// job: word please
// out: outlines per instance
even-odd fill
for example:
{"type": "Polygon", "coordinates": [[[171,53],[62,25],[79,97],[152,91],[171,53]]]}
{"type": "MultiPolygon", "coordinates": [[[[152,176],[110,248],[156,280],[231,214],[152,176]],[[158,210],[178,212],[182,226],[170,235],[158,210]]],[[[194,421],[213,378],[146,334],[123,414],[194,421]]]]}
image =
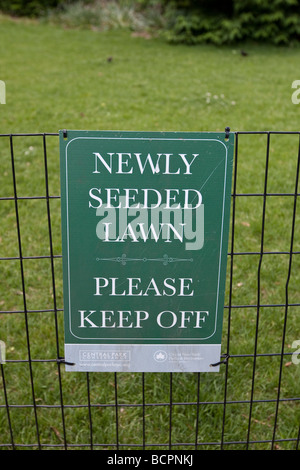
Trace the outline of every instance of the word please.
{"type": "Polygon", "coordinates": [[[177,279],[173,278],[165,278],[160,285],[156,282],[154,278],[151,278],[150,282],[142,283],[141,278],[126,278],[126,286],[124,289],[124,280],[120,280],[119,278],[113,278],[95,277],[96,287],[94,296],[100,296],[107,293],[108,290],[110,296],[148,296],[152,294],[156,296],[172,296],[176,295],[181,296],[193,296],[194,291],[191,290],[192,278],[181,278],[177,279]],[[122,288],[119,288],[121,284],[122,288]]]}

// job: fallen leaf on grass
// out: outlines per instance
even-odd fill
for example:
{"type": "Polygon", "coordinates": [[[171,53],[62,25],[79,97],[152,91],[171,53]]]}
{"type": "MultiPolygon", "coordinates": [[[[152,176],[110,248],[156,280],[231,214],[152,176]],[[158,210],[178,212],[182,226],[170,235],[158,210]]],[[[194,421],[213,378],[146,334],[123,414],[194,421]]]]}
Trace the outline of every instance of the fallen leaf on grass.
{"type": "Polygon", "coordinates": [[[59,432],[55,427],[52,426],[50,427],[51,429],[59,440],[62,442],[63,442],[63,440],[59,432]]]}
{"type": "MultiPolygon", "coordinates": [[[[268,427],[270,427],[272,426],[268,423],[260,421],[254,418],[252,418],[253,421],[258,424],[264,425],[268,427]]],[[[243,417],[248,418],[248,416],[243,414],[242,416],[245,416],[243,417]]]]}

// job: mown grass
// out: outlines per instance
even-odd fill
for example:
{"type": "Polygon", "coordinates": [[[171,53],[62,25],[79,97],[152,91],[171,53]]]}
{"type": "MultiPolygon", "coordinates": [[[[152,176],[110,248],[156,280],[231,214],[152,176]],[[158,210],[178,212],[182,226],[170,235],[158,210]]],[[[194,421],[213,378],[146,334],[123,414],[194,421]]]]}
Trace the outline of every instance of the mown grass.
{"type": "MultiPolygon", "coordinates": [[[[136,38],[127,31],[100,32],[66,29],[30,21],[18,21],[0,16],[1,37],[0,78],[6,82],[6,104],[0,107],[1,133],[56,132],[61,128],[80,129],[208,131],[223,131],[228,124],[233,131],[299,131],[299,107],[291,102],[291,84],[296,78],[300,49],[277,48],[250,44],[243,46],[250,55],[243,57],[238,48],[171,46],[158,39],[136,38]]],[[[43,446],[64,446],[65,441],[76,448],[90,443],[87,374],[67,373],[54,362],[58,352],[63,357],[62,278],[61,258],[54,258],[57,316],[53,313],[54,303],[50,259],[24,259],[26,309],[36,311],[24,316],[24,294],[21,281],[19,259],[1,261],[1,311],[0,318],[0,339],[5,341],[7,363],[3,365],[0,404],[1,445],[14,443],[25,447],[37,443],[38,433],[43,446]],[[28,341],[30,348],[38,429],[35,420],[28,356],[28,341]],[[10,433],[5,405],[4,382],[6,387],[13,437],[10,433]],[[65,406],[62,418],[61,399],[65,406]]],[[[114,373],[89,374],[93,443],[110,449],[116,442],[115,391],[118,397],[118,440],[126,448],[145,443],[151,448],[168,448],[171,410],[172,426],[171,439],[176,448],[183,448],[180,444],[195,442],[197,418],[200,448],[219,448],[222,437],[225,365],[218,374],[200,374],[200,383],[197,374],[173,374],[171,383],[169,374],[145,374],[145,406],[143,410],[142,374],[118,374],[116,383],[114,373]],[[170,386],[174,406],[170,408],[170,386]],[[145,435],[143,435],[143,412],[145,416],[145,435]]],[[[234,255],[232,305],[241,307],[224,310],[223,351],[236,356],[229,360],[224,435],[227,449],[244,448],[247,437],[253,370],[253,357],[257,330],[257,354],[281,353],[289,256],[264,254],[258,285],[259,254],[234,255]],[[281,304],[283,307],[256,307],[259,289],[261,305],[281,304]]],[[[268,449],[272,440],[280,371],[280,356],[257,356],[250,440],[250,448],[268,449]]],[[[18,196],[44,196],[46,192],[42,139],[35,137],[16,137],[13,142],[18,196]]],[[[298,136],[271,135],[267,192],[294,194],[299,140],[298,136]]],[[[251,194],[264,192],[267,136],[240,136],[236,193],[251,194]]],[[[50,256],[46,200],[18,200],[23,257],[50,256]]],[[[236,198],[234,253],[260,253],[261,244],[263,197],[250,195],[236,198]]],[[[287,196],[269,196],[266,205],[264,250],[289,252],[294,198],[287,196]]],[[[298,401],[280,401],[276,438],[279,449],[294,449],[299,427],[299,410],[298,401]]],[[[14,200],[0,200],[0,254],[2,258],[19,256],[14,200]]],[[[299,398],[299,368],[286,355],[282,370],[280,398],[299,398]]],[[[3,137],[0,141],[1,180],[0,197],[14,197],[9,140],[3,137]]],[[[47,141],[50,196],[59,196],[59,155],[57,137],[48,136],[47,141]]],[[[300,335],[299,306],[288,308],[284,351],[293,353],[292,344],[300,335]]],[[[60,201],[54,197],[50,202],[54,255],[61,255],[60,224],[60,201]]],[[[299,255],[295,254],[293,261],[288,293],[289,303],[299,304],[299,255]]],[[[300,252],[298,205],[293,249],[300,252]]],[[[229,276],[226,294],[226,308],[229,300],[229,276]]]]}

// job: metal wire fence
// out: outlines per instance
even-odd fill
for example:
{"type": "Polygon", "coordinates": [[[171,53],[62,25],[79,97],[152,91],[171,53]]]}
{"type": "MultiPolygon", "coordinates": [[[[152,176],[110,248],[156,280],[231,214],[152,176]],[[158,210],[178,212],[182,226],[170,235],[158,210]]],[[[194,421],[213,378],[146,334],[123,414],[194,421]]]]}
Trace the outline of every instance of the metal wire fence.
{"type": "Polygon", "coordinates": [[[0,235],[1,297],[0,302],[1,378],[0,387],[0,449],[88,449],[125,450],[276,449],[298,449],[300,434],[299,400],[300,286],[300,250],[298,197],[300,156],[299,132],[236,132],[230,233],[224,318],[221,371],[217,373],[164,373],[66,373],[64,369],[63,346],[63,313],[60,232],[60,217],[58,133],[0,135],[1,182],[0,195],[1,230],[0,235]]]}

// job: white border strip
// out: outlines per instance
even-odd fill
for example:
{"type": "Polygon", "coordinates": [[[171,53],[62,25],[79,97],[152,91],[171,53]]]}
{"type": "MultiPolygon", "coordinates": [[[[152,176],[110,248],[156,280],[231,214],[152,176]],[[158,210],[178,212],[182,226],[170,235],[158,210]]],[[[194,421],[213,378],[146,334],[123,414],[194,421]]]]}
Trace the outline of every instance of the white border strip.
{"type": "Polygon", "coordinates": [[[65,351],[66,371],[109,372],[219,372],[219,365],[221,353],[221,344],[184,345],[180,344],[173,345],[165,344],[152,344],[150,345],[126,344],[65,344],[65,351]],[[219,364],[214,366],[211,364],[219,364]]]}

